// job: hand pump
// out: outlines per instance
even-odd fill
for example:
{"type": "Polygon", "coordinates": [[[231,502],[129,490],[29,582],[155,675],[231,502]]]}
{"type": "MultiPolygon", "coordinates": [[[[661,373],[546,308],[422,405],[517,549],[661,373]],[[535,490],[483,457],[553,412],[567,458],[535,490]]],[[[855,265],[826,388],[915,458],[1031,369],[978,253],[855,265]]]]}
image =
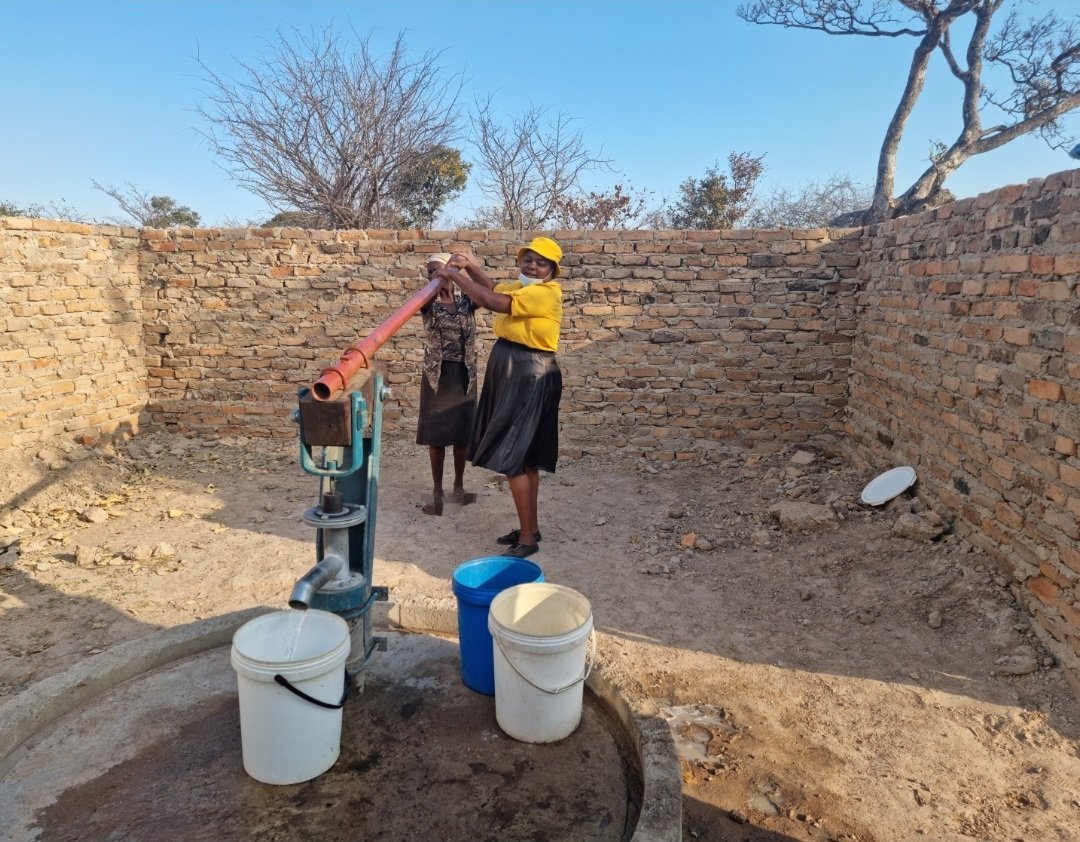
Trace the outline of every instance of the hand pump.
{"type": "Polygon", "coordinates": [[[373,563],[383,402],[389,395],[380,369],[371,364],[372,356],[414,315],[435,297],[444,280],[435,278],[365,337],[347,347],[336,364],[327,367],[312,387],[299,389],[299,406],[293,416],[299,425],[300,460],[304,471],[319,478],[318,503],[303,514],[304,522],[316,529],[316,564],[295,583],[289,603],[295,609],[317,608],[337,613],[350,623],[352,652],[347,668],[357,686],[362,684],[361,669],[380,642],[371,634],[371,612],[374,602],[388,599],[388,589],[371,585],[373,563]],[[341,399],[332,399],[347,388],[361,368],[367,372],[361,383],[341,399]]]}

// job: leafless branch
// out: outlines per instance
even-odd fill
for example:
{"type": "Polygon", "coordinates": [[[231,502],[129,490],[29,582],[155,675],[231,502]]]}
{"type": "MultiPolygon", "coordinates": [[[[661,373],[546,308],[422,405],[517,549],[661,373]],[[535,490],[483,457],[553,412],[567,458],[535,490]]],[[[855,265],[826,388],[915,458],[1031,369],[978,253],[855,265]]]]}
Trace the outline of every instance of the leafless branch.
{"type": "Polygon", "coordinates": [[[200,215],[188,207],[179,205],[174,199],[168,196],[153,196],[128,181],[123,188],[106,187],[92,179],[92,185],[112,198],[130,218],[109,220],[117,224],[134,224],[141,227],[160,228],[179,226],[196,227],[200,221],[200,215]]]}
{"type": "Polygon", "coordinates": [[[1053,146],[1065,146],[1072,142],[1061,135],[1059,117],[1080,106],[1080,29],[1076,20],[1065,22],[1052,13],[1023,25],[1014,11],[1006,17],[995,35],[990,35],[991,23],[1007,0],[761,0],[739,6],[738,14],[749,22],[818,30],[831,34],[911,36],[917,39],[901,96],[888,126],[879,153],[873,202],[868,219],[877,220],[934,206],[946,198],[945,181],[966,159],[998,147],[1025,134],[1037,132],[1053,146]],[[929,62],[937,50],[964,89],[959,105],[962,127],[953,143],[936,143],[928,168],[906,191],[894,199],[896,158],[903,133],[924,87],[929,62]],[[988,66],[1003,70],[1011,85],[1001,94],[987,88],[984,79],[988,66]],[[962,56],[953,48],[953,25],[969,14],[972,21],[962,56]],[[989,130],[982,129],[982,114],[990,105],[1012,119],[989,130]]]}
{"type": "MultiPolygon", "coordinates": [[[[829,0],[823,3],[810,0],[757,0],[739,6],[736,12],[738,16],[751,23],[821,31],[832,35],[861,35],[895,37],[907,35],[922,36],[926,31],[902,25],[901,19],[892,15],[892,0],[874,0],[867,2],[860,0],[829,0]]],[[[905,6],[922,6],[922,3],[910,4],[904,1],[905,6]]]]}
{"type": "Polygon", "coordinates": [[[581,132],[572,130],[570,119],[560,114],[550,116],[547,108],[532,106],[506,123],[497,119],[493,113],[492,98],[477,102],[472,119],[473,141],[477,151],[480,189],[493,204],[492,210],[504,226],[518,230],[539,229],[555,217],[561,200],[580,191],[580,176],[587,171],[606,169],[611,162],[595,156],[586,149],[581,132]]]}
{"type": "Polygon", "coordinates": [[[240,183],[277,209],[298,211],[321,220],[327,227],[388,227],[395,224],[400,197],[395,192],[397,179],[431,152],[456,140],[458,130],[460,79],[441,80],[437,53],[429,52],[417,59],[409,59],[403,34],[399,34],[388,55],[379,59],[373,54],[370,35],[344,40],[330,27],[308,36],[279,33],[265,58],[256,63],[241,63],[240,79],[226,78],[200,61],[210,91],[200,111],[210,127],[204,134],[211,148],[225,160],[240,183]]]}
{"type": "Polygon", "coordinates": [[[855,212],[863,211],[872,201],[872,186],[856,183],[847,175],[834,174],[825,180],[808,182],[796,190],[780,188],[755,201],[747,219],[747,228],[810,228],[823,227],[835,224],[836,219],[855,212]]]}

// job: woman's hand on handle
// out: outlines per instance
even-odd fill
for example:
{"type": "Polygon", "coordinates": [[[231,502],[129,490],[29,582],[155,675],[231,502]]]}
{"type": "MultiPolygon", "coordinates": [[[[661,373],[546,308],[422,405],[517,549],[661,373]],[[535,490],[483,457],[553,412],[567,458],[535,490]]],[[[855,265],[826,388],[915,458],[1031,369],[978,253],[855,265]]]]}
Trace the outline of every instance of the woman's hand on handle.
{"type": "Polygon", "coordinates": [[[453,254],[447,266],[451,268],[463,271],[473,280],[490,290],[494,289],[495,283],[486,273],[482,267],[470,253],[459,252],[453,254]]]}
{"type": "Polygon", "coordinates": [[[511,301],[509,296],[493,292],[495,283],[472,256],[466,253],[459,252],[453,254],[449,262],[437,270],[432,277],[443,278],[456,284],[475,304],[500,313],[509,313],[511,301]]]}

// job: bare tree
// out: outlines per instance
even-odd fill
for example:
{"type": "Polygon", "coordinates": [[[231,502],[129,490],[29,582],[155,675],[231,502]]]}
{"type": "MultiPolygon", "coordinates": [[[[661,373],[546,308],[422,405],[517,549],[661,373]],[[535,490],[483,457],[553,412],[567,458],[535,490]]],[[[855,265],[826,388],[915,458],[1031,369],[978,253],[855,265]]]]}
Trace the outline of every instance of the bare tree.
{"type": "Polygon", "coordinates": [[[588,230],[623,229],[633,226],[639,227],[647,212],[648,193],[640,192],[636,193],[629,188],[625,192],[622,184],[616,184],[612,190],[605,192],[582,192],[578,195],[556,200],[556,222],[560,227],[588,230]]]}
{"type": "Polygon", "coordinates": [[[189,207],[178,205],[175,199],[168,196],[152,196],[129,182],[123,189],[103,186],[96,181],[92,181],[93,186],[113,198],[128,216],[130,220],[112,220],[118,223],[132,222],[137,226],[149,228],[166,228],[180,226],[194,227],[199,225],[200,215],[189,207]]]}
{"type": "Polygon", "coordinates": [[[25,217],[80,222],[88,221],[84,215],[74,207],[67,203],[65,199],[56,200],[43,203],[32,203],[24,207],[8,201],[0,201],[0,216],[25,217]]]}
{"type": "Polygon", "coordinates": [[[506,124],[496,119],[492,112],[491,97],[478,104],[472,117],[473,139],[477,151],[480,189],[493,204],[477,212],[477,219],[498,227],[519,230],[539,229],[558,215],[559,202],[567,197],[580,193],[580,177],[584,172],[608,168],[609,161],[596,157],[586,149],[581,133],[570,128],[571,120],[561,114],[550,117],[546,108],[532,106],[506,124]]]}
{"type": "Polygon", "coordinates": [[[429,52],[414,60],[408,57],[403,34],[399,34],[388,56],[380,60],[372,53],[370,34],[347,44],[329,27],[306,38],[294,32],[291,38],[280,32],[267,57],[254,64],[242,64],[241,80],[219,76],[200,61],[212,91],[200,111],[211,127],[205,135],[212,149],[231,165],[233,175],[240,183],[278,210],[298,211],[330,228],[393,227],[400,221],[404,186],[424,161],[456,139],[460,118],[457,102],[460,79],[441,80],[437,53],[429,52]]]}
{"type": "Polygon", "coordinates": [[[993,150],[1025,134],[1037,132],[1054,147],[1064,147],[1071,142],[1063,136],[1059,118],[1080,106],[1080,47],[1076,20],[1064,21],[1052,13],[1022,25],[1015,11],[1008,12],[996,34],[990,35],[991,22],[1007,0],[759,0],[741,5],[736,14],[752,23],[822,31],[828,34],[917,39],[903,92],[887,129],[879,155],[873,201],[863,221],[878,221],[936,206],[951,196],[944,187],[947,178],[969,158],[993,150]],[[902,193],[896,197],[895,178],[896,156],[904,129],[924,86],[927,68],[934,53],[940,51],[951,73],[961,82],[963,90],[960,104],[962,127],[952,143],[935,142],[928,168],[902,193]],[[951,36],[955,23],[966,17],[970,30],[962,54],[954,49],[951,36]],[[1000,92],[983,84],[987,63],[1004,72],[1005,86],[1000,92]],[[1006,122],[984,129],[984,108],[995,107],[1006,122]]]}
{"type": "Polygon", "coordinates": [[[747,226],[751,228],[815,228],[838,224],[838,220],[845,220],[848,214],[861,212],[872,203],[873,188],[869,185],[855,183],[849,175],[834,175],[825,180],[808,182],[796,189],[781,187],[756,200],[746,218],[747,226]]]}

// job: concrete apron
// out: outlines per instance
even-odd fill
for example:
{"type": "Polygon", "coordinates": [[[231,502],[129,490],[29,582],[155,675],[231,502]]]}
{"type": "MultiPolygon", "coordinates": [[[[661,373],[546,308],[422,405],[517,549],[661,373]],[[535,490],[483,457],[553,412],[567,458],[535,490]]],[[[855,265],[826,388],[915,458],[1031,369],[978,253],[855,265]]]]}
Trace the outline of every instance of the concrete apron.
{"type": "MultiPolygon", "coordinates": [[[[0,780],[31,754],[33,738],[89,707],[123,682],[139,678],[192,656],[229,646],[236,629],[271,608],[256,608],[168,629],[123,643],[30,687],[0,707],[0,780]]],[[[681,836],[681,773],[669,725],[654,711],[635,708],[611,679],[603,659],[604,640],[599,636],[598,661],[588,680],[581,730],[591,729],[594,736],[605,728],[595,720],[610,717],[639,774],[640,806],[631,842],[677,842],[681,836]]],[[[235,723],[235,680],[231,668],[212,667],[206,663],[196,673],[173,679],[181,684],[161,692],[198,693],[205,701],[204,731],[185,735],[188,742],[210,753],[189,762],[207,764],[226,751],[238,753],[230,762],[239,766],[239,735],[234,735],[235,749],[221,747],[238,729],[235,723]],[[208,731],[216,720],[217,732],[208,731]]],[[[456,731],[430,735],[434,746],[450,732],[458,743],[457,751],[469,753],[469,742],[503,738],[501,757],[508,748],[524,752],[518,763],[558,764],[564,778],[591,774],[580,758],[566,758],[565,747],[572,739],[548,746],[525,746],[502,736],[494,724],[494,700],[461,689],[473,705],[490,706],[490,729],[475,730],[475,720],[454,723],[456,731]],[[554,751],[564,745],[563,757],[554,751]]],[[[456,603],[451,600],[427,600],[420,605],[378,603],[375,625],[390,632],[423,632],[457,635],[456,603]]],[[[423,687],[427,670],[442,669],[443,687],[458,686],[456,646],[435,640],[419,651],[415,639],[409,657],[423,662],[409,680],[430,696],[433,685],[423,687]],[[431,646],[444,647],[433,661],[431,646]]],[[[281,788],[254,785],[269,793],[261,813],[267,823],[289,820],[270,810],[271,798],[281,802],[281,788]]],[[[410,664],[393,664],[390,653],[376,653],[369,667],[373,690],[381,657],[382,669],[409,669],[410,664]]],[[[140,715],[139,730],[157,729],[168,731],[167,717],[145,709],[140,715]]],[[[78,770],[78,734],[54,750],[63,751],[68,769],[78,770]]],[[[351,769],[339,770],[340,762],[323,776],[360,774],[362,762],[352,761],[351,769]]],[[[341,790],[341,798],[365,796],[354,784],[341,790]]],[[[478,825],[504,822],[503,817],[475,815],[478,825]]],[[[390,755],[396,748],[375,738],[375,747],[390,755]]],[[[469,757],[462,757],[460,777],[470,776],[469,757]]],[[[408,770],[394,770],[402,787],[408,770]]],[[[597,774],[581,786],[582,792],[590,791],[597,774]]],[[[385,804],[369,803],[370,812],[383,811],[385,804]]],[[[308,792],[311,798],[330,798],[327,792],[308,792]]],[[[136,778],[149,776],[146,769],[131,771],[136,778]]],[[[349,705],[364,704],[365,690],[349,705]]],[[[342,737],[342,759],[349,753],[342,737]]],[[[83,798],[95,799],[94,791],[86,791],[83,798]]],[[[433,814],[421,812],[421,819],[431,820],[433,814]]],[[[227,653],[216,661],[228,662],[227,653]]]]}

